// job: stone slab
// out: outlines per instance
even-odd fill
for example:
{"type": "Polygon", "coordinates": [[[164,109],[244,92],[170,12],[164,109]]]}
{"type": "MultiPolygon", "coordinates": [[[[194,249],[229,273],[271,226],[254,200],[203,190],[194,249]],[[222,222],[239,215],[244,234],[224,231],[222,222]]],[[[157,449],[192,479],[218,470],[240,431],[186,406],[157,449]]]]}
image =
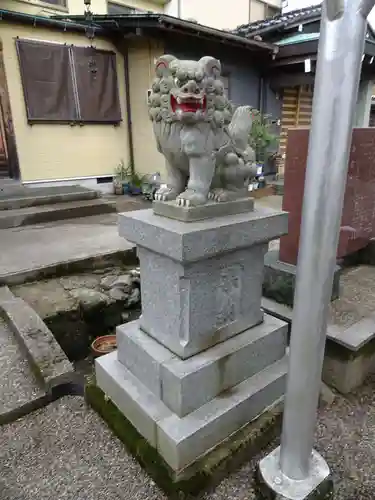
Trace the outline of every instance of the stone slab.
{"type": "MultiPolygon", "coordinates": [[[[348,327],[344,325],[340,325],[329,323],[327,326],[327,339],[339,344],[350,351],[356,352],[375,339],[375,313],[361,319],[348,327]]],[[[263,297],[262,300],[262,308],[266,313],[289,323],[292,323],[293,310],[292,308],[279,303],[271,299],[263,297]]]]}
{"type": "Polygon", "coordinates": [[[174,260],[181,262],[192,262],[202,259],[208,259],[219,254],[228,253],[241,248],[248,248],[261,243],[266,243],[286,233],[288,228],[288,213],[265,208],[259,208],[252,212],[230,216],[225,216],[202,221],[186,223],[155,215],[152,209],[136,211],[119,214],[119,234],[137,245],[174,260]]]}
{"type": "Polygon", "coordinates": [[[46,404],[47,400],[47,396],[46,392],[40,385],[29,365],[25,356],[5,321],[0,317],[0,371],[1,375],[0,382],[0,425],[18,418],[46,404]]]}
{"type": "Polygon", "coordinates": [[[29,281],[75,272],[102,266],[108,266],[126,259],[134,263],[134,246],[119,236],[116,225],[116,216],[112,216],[114,223],[109,225],[84,219],[67,222],[61,225],[45,226],[29,226],[17,229],[10,229],[1,231],[0,248],[1,253],[0,266],[0,284],[14,285],[29,281]]]}
{"type": "Polygon", "coordinates": [[[57,203],[94,199],[99,198],[99,193],[96,191],[87,189],[80,186],[50,186],[52,187],[40,188],[24,188],[24,192],[17,194],[13,193],[5,194],[0,193],[0,210],[13,210],[27,207],[45,205],[49,205],[57,203]]]}
{"type": "Polygon", "coordinates": [[[186,360],[181,359],[140,330],[137,322],[128,323],[117,328],[118,360],[128,369],[154,394],[163,400],[164,404],[180,417],[187,415],[215,397],[247,379],[285,356],[286,340],[288,324],[266,315],[263,323],[186,360]]]}
{"type": "Polygon", "coordinates": [[[259,244],[250,248],[243,249],[206,260],[183,265],[171,259],[144,248],[138,248],[141,271],[141,289],[142,315],[140,319],[140,328],[173,352],[184,359],[210,347],[262,322],[261,299],[264,255],[267,250],[267,244],[259,244]]]}
{"type": "MultiPolygon", "coordinates": [[[[291,264],[279,260],[279,250],[270,250],[266,255],[264,261],[265,266],[263,286],[263,294],[267,297],[275,300],[280,303],[290,306],[293,306],[297,267],[291,264]]],[[[336,265],[332,291],[331,300],[335,300],[339,297],[340,287],[340,281],[341,267],[336,265]]]]}
{"type": "Polygon", "coordinates": [[[359,388],[371,374],[375,373],[375,343],[373,339],[357,351],[354,352],[331,340],[327,340],[324,359],[322,379],[330,386],[333,387],[343,394],[348,394],[359,388]]]}
{"type": "Polygon", "coordinates": [[[98,385],[103,391],[126,417],[138,431],[153,447],[157,448],[157,424],[160,420],[172,415],[171,411],[153,394],[128,370],[118,361],[117,350],[111,353],[96,359],[95,363],[96,379],[98,385]]]}
{"type": "Polygon", "coordinates": [[[181,419],[171,411],[117,360],[117,351],[96,360],[96,370],[97,384],[139,432],[152,445],[175,472],[179,472],[200,458],[232,434],[253,420],[265,410],[281,400],[284,394],[287,365],[286,359],[281,360],[227,392],[207,403],[199,409],[181,419]]]}
{"type": "Polygon", "coordinates": [[[68,219],[78,218],[116,212],[116,207],[110,203],[106,203],[100,199],[87,199],[89,200],[67,201],[54,204],[41,205],[9,210],[0,210],[0,229],[5,229],[36,224],[40,224],[68,219]]]}
{"type": "Polygon", "coordinates": [[[292,307],[286,306],[266,297],[262,297],[261,305],[264,312],[284,321],[291,323],[293,314],[293,310],[292,307]]]}
{"type": "Polygon", "coordinates": [[[55,387],[59,385],[71,382],[74,378],[74,369],[72,365],[51,332],[42,320],[32,308],[25,302],[21,299],[14,297],[7,287],[2,287],[0,294],[0,316],[5,319],[34,370],[43,383],[47,391],[51,391],[55,387]]]}
{"type": "Polygon", "coordinates": [[[285,359],[274,364],[207,403],[195,411],[180,419],[177,415],[174,414],[158,422],[158,451],[173,470],[182,470],[243,426],[250,422],[280,399],[284,395],[286,379],[287,364],[285,359]]]}
{"type": "Polygon", "coordinates": [[[193,207],[186,207],[177,205],[175,201],[168,202],[154,201],[153,204],[153,212],[157,215],[186,222],[191,222],[217,217],[235,215],[241,213],[245,213],[253,211],[254,207],[254,202],[253,198],[248,197],[220,203],[210,201],[205,205],[193,207]]]}
{"type": "Polygon", "coordinates": [[[142,383],[156,396],[162,400],[162,390],[161,369],[162,363],[171,359],[176,358],[176,355],[141,330],[140,330],[138,321],[133,321],[117,327],[116,332],[118,352],[118,360],[142,383]]]}
{"type": "MultiPolygon", "coordinates": [[[[347,327],[344,325],[328,324],[327,329],[327,338],[323,368],[322,378],[326,384],[336,389],[343,394],[347,394],[353,391],[362,385],[368,376],[375,372],[375,340],[374,336],[375,324],[375,315],[370,315],[347,327]]],[[[292,308],[282,305],[270,299],[262,298],[262,307],[265,312],[287,322],[291,325],[293,312],[292,308]]]]}

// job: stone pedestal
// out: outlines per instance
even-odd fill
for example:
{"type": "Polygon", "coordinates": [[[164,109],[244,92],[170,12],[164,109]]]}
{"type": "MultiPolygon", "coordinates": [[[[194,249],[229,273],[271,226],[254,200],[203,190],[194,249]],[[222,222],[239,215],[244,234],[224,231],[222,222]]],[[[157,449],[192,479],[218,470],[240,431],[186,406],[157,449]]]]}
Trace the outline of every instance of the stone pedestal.
{"type": "Polygon", "coordinates": [[[184,222],[155,215],[151,209],[121,214],[119,218],[120,235],[137,244],[141,273],[142,316],[139,320],[117,328],[118,351],[96,360],[97,383],[138,431],[157,451],[171,469],[176,480],[185,476],[195,462],[281,399],[285,389],[286,361],[285,356],[287,323],[262,313],[261,305],[264,259],[270,240],[278,238],[287,231],[287,213],[266,210],[256,211],[205,219],[198,222],[184,222]]]}
{"type": "MultiPolygon", "coordinates": [[[[284,304],[288,306],[293,306],[297,266],[279,260],[279,250],[271,250],[266,253],[264,262],[265,268],[263,287],[263,295],[268,298],[274,300],[280,304],[284,304]]],[[[337,299],[339,297],[340,287],[340,279],[341,267],[337,265],[335,269],[331,298],[332,301],[337,299]]]]}

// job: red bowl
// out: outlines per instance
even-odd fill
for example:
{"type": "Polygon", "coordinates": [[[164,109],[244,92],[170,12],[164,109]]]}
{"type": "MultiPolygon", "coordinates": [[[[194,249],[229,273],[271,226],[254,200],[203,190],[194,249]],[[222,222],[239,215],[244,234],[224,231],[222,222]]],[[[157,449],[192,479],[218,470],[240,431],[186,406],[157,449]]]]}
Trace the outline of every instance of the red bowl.
{"type": "Polygon", "coordinates": [[[92,342],[91,347],[94,356],[97,357],[102,355],[107,354],[117,349],[117,344],[116,335],[107,335],[98,337],[92,342]]]}

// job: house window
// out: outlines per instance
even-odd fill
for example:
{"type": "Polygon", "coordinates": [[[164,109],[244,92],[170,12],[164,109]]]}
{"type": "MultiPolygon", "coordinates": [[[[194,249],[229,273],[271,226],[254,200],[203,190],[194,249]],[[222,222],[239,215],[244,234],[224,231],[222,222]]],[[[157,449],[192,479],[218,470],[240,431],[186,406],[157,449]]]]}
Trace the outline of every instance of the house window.
{"type": "Polygon", "coordinates": [[[104,123],[115,124],[121,122],[121,111],[119,101],[116,67],[116,56],[113,52],[100,50],[90,47],[79,47],[68,45],[48,43],[24,40],[16,40],[17,51],[19,60],[28,121],[30,123],[50,122],[69,123],[104,123]]]}
{"type": "Polygon", "coordinates": [[[108,8],[107,10],[109,15],[121,15],[141,13],[145,12],[143,10],[112,2],[108,2],[108,8]]]}
{"type": "Polygon", "coordinates": [[[222,81],[224,86],[224,92],[225,96],[229,99],[230,97],[229,90],[229,76],[227,75],[222,75],[221,78],[222,81]]]}
{"type": "Polygon", "coordinates": [[[60,6],[63,7],[67,7],[67,0],[42,0],[44,3],[48,3],[54,5],[60,6]]]}
{"type": "Polygon", "coordinates": [[[265,13],[265,17],[266,19],[275,17],[276,16],[280,14],[280,9],[276,7],[268,5],[266,5],[265,13]]]}

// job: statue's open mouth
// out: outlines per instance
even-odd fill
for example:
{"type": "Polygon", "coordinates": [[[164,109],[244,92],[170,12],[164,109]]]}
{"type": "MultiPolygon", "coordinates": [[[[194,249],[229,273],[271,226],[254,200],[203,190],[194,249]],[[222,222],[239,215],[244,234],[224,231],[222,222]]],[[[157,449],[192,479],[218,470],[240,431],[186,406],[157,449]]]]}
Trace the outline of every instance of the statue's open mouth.
{"type": "Polygon", "coordinates": [[[193,96],[176,97],[171,93],[171,107],[173,112],[180,110],[185,113],[195,113],[199,110],[206,110],[207,104],[206,96],[201,97],[200,95],[199,97],[192,95],[193,96]]]}

